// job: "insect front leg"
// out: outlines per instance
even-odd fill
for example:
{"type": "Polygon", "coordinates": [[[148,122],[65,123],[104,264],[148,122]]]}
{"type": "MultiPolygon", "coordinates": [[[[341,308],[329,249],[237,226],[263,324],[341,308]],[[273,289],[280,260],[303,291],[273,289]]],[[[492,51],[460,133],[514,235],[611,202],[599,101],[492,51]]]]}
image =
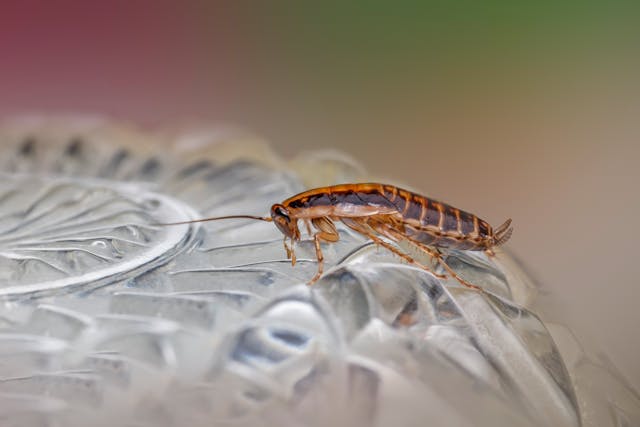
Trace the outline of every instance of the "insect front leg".
{"type": "Polygon", "coordinates": [[[338,240],[335,235],[319,232],[314,235],[314,241],[316,253],[317,263],[317,271],[313,278],[308,282],[308,285],[312,285],[314,283],[320,278],[323,273],[324,265],[324,257],[320,245],[321,241],[334,242],[338,240]]]}
{"type": "Polygon", "coordinates": [[[332,221],[329,218],[324,217],[312,219],[312,224],[320,230],[313,235],[316,253],[317,263],[318,266],[317,271],[313,278],[307,284],[311,285],[317,281],[322,275],[324,267],[324,257],[320,246],[321,241],[331,242],[335,242],[339,240],[339,235],[332,221]]]}
{"type": "Polygon", "coordinates": [[[290,248],[287,244],[287,236],[285,236],[283,240],[284,249],[285,249],[287,255],[287,259],[291,259],[292,263],[292,266],[295,266],[296,262],[296,258],[293,246],[294,244],[293,239],[292,239],[290,248]]]}

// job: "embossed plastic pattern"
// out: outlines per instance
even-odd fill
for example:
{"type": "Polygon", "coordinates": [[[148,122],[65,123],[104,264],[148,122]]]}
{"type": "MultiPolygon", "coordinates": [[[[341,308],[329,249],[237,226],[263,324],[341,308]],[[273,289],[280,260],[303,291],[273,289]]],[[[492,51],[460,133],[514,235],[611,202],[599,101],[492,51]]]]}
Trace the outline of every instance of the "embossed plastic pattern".
{"type": "MultiPolygon", "coordinates": [[[[306,187],[265,144],[247,136],[198,127],[152,133],[96,119],[34,119],[6,122],[0,128],[0,425],[5,426],[392,426],[540,426],[640,426],[639,396],[605,366],[586,355],[565,326],[542,322],[536,314],[536,287],[506,252],[490,260],[483,254],[451,252],[447,262],[466,278],[489,291],[484,295],[406,264],[352,232],[341,228],[341,240],[324,248],[328,272],[311,289],[304,284],[316,271],[313,245],[305,240],[297,246],[298,263],[294,268],[286,258],[281,236],[272,224],[240,220],[162,227],[156,224],[231,213],[265,215],[270,205],[306,187]]],[[[304,173],[331,179],[327,171],[342,180],[363,173],[338,156],[305,157],[304,173]]]]}

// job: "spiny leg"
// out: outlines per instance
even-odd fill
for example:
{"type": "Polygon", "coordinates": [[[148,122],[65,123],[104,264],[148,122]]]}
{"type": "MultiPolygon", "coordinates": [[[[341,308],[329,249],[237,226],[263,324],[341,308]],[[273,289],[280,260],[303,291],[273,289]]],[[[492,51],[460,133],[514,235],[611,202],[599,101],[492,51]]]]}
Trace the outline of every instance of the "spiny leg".
{"type": "Polygon", "coordinates": [[[323,272],[324,264],[324,257],[321,248],[320,243],[320,239],[318,234],[314,234],[314,241],[316,253],[317,263],[317,272],[308,283],[309,286],[316,282],[321,276],[323,272]]]}
{"type": "Polygon", "coordinates": [[[283,242],[284,248],[286,252],[287,256],[287,259],[291,259],[292,263],[292,266],[295,266],[296,262],[296,256],[293,247],[294,243],[292,239],[291,246],[291,247],[288,246],[286,242],[287,240],[287,236],[285,236],[283,242]]]}
{"type": "MultiPolygon", "coordinates": [[[[427,254],[433,259],[435,258],[438,262],[450,275],[463,285],[469,288],[482,291],[481,287],[472,284],[460,277],[444,260],[440,252],[410,238],[383,223],[379,223],[374,225],[377,230],[383,234],[394,240],[403,240],[421,250],[427,254]]],[[[440,275],[436,275],[441,278],[445,278],[447,276],[440,275]]],[[[425,268],[426,270],[431,271],[430,269],[425,268]]]]}
{"type": "Polygon", "coordinates": [[[440,265],[454,278],[460,283],[465,286],[474,290],[483,291],[483,289],[476,285],[472,284],[461,277],[444,261],[440,252],[418,242],[410,241],[426,253],[437,260],[440,265]]]}
{"type": "Polygon", "coordinates": [[[324,257],[321,248],[320,243],[321,241],[334,242],[339,239],[339,235],[335,233],[336,234],[320,231],[314,234],[314,243],[316,252],[317,264],[318,266],[316,274],[313,277],[308,283],[309,286],[316,282],[320,278],[323,273],[324,265],[324,257]]]}
{"type": "Polygon", "coordinates": [[[411,263],[416,265],[440,278],[445,278],[446,276],[437,274],[427,267],[417,262],[409,256],[403,253],[393,246],[375,236],[369,229],[370,228],[396,242],[405,241],[428,255],[433,259],[435,258],[438,262],[448,273],[460,283],[465,286],[472,289],[482,291],[481,287],[472,284],[462,278],[445,262],[440,253],[427,246],[408,237],[403,233],[395,229],[387,223],[383,221],[370,221],[372,223],[352,218],[347,221],[343,219],[343,222],[352,229],[366,236],[378,244],[386,248],[411,263]]]}
{"type": "Polygon", "coordinates": [[[316,274],[307,284],[311,285],[317,281],[322,275],[324,266],[324,258],[319,241],[336,242],[339,240],[339,234],[332,220],[327,217],[319,217],[311,220],[312,223],[319,231],[314,234],[314,241],[318,266],[316,274]]]}
{"type": "Polygon", "coordinates": [[[287,258],[287,259],[291,259],[292,253],[291,255],[291,250],[287,244],[287,236],[284,236],[283,243],[284,248],[286,252],[287,258]]]}
{"type": "MultiPolygon", "coordinates": [[[[395,242],[404,241],[412,244],[414,243],[403,234],[395,230],[391,227],[384,223],[376,223],[371,226],[375,229],[374,230],[395,242]]],[[[448,276],[436,273],[433,269],[426,266],[416,261],[409,257],[412,261],[412,264],[414,264],[420,268],[429,272],[438,278],[443,279],[448,276]]],[[[395,248],[392,250],[395,254],[399,250],[395,248]]],[[[399,254],[406,259],[407,255],[399,254]]],[[[423,248],[418,248],[421,250],[423,248]]]]}
{"type": "Polygon", "coordinates": [[[349,218],[349,220],[343,220],[343,223],[355,231],[366,236],[375,243],[385,248],[396,255],[400,257],[409,263],[416,265],[426,270],[430,270],[418,262],[408,255],[402,252],[394,246],[381,239],[371,231],[369,226],[366,222],[357,220],[353,218],[349,218]]]}

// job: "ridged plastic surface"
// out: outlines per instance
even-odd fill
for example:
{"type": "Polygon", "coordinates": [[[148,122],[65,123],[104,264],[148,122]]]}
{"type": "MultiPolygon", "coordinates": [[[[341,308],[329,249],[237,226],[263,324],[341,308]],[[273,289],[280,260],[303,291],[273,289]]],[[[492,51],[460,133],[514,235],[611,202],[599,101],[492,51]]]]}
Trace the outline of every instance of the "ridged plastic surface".
{"type": "Polygon", "coordinates": [[[2,426],[392,426],[499,426],[640,426],[639,396],[606,368],[586,356],[566,327],[543,323],[535,314],[536,288],[506,252],[490,259],[483,254],[451,252],[447,262],[466,278],[488,290],[482,294],[408,265],[363,238],[341,227],[341,241],[324,247],[328,272],[311,288],[304,283],[316,272],[313,244],[305,240],[297,247],[298,263],[293,268],[283,252],[282,237],[271,223],[234,220],[165,227],[157,224],[210,216],[237,214],[266,215],[270,205],[306,188],[291,171],[303,164],[303,173],[342,180],[355,179],[363,172],[334,155],[308,155],[287,166],[262,143],[244,135],[188,126],[151,134],[97,119],[76,120],[25,119],[0,126],[0,168],[0,421],[2,426]]]}

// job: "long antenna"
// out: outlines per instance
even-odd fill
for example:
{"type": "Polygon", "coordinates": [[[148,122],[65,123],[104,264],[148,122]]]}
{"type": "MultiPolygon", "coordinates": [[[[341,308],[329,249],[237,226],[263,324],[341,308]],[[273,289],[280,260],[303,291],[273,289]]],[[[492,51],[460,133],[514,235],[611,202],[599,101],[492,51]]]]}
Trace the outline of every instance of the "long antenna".
{"type": "Polygon", "coordinates": [[[219,220],[230,219],[250,219],[259,220],[267,222],[271,222],[273,221],[271,217],[263,217],[247,215],[232,215],[230,216],[213,217],[207,218],[194,220],[171,223],[159,223],[154,225],[164,226],[168,226],[188,224],[202,222],[219,220]]]}

